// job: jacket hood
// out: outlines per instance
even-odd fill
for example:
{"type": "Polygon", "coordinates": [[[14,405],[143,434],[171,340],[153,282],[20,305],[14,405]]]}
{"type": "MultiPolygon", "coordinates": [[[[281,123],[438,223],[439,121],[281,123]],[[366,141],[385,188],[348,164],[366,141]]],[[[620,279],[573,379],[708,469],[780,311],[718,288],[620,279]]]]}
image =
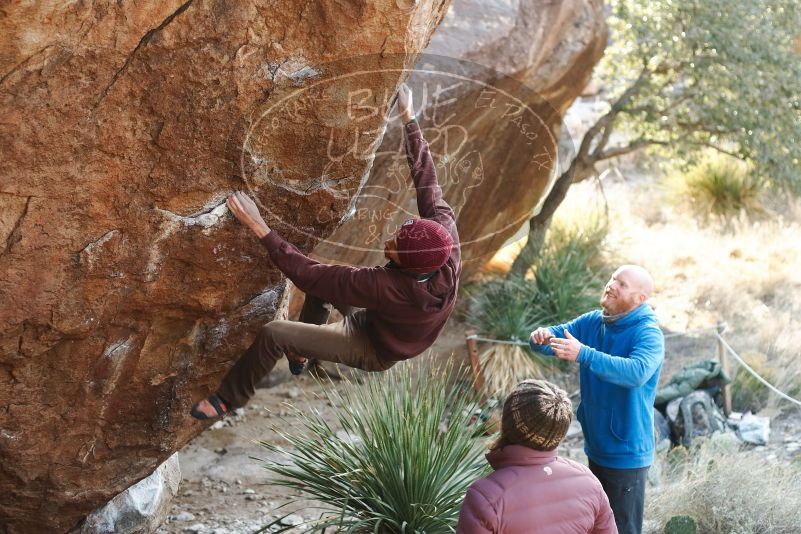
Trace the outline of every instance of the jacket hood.
{"type": "Polygon", "coordinates": [[[413,297],[416,303],[418,303],[423,311],[439,311],[452,304],[455,299],[455,295],[458,289],[458,283],[451,268],[446,264],[430,279],[425,282],[416,283],[413,287],[413,297]]]}
{"type": "Polygon", "coordinates": [[[423,312],[436,312],[441,311],[453,303],[458,287],[458,283],[449,261],[427,280],[418,282],[415,277],[420,275],[405,270],[393,262],[389,262],[385,267],[394,269],[409,277],[411,290],[409,295],[423,312]]]}
{"type": "Polygon", "coordinates": [[[640,322],[646,320],[656,320],[655,314],[650,304],[646,301],[613,323],[606,325],[610,328],[627,328],[640,322]]]}

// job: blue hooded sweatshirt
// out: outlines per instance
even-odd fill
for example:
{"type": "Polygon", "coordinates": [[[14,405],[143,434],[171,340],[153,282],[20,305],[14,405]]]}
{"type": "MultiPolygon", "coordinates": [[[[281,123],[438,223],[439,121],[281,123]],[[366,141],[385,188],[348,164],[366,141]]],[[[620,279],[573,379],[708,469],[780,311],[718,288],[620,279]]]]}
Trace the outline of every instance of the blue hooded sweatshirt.
{"type": "MultiPolygon", "coordinates": [[[[616,469],[629,469],[646,467],[652,465],[655,446],[653,415],[653,406],[664,357],[664,337],[651,307],[644,303],[611,324],[604,324],[600,310],[589,312],[568,323],[549,328],[555,337],[565,338],[564,329],[582,343],[578,357],[581,399],[577,413],[585,438],[584,450],[590,460],[601,466],[616,469]]],[[[538,345],[530,341],[533,350],[550,355],[554,354],[549,345],[538,345]]]]}

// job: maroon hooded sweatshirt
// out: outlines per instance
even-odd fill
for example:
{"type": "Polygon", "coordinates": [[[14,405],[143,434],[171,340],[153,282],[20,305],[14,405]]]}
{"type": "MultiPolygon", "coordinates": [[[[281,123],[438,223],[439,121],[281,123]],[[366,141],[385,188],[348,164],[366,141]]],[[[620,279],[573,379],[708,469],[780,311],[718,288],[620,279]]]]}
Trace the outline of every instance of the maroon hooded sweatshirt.
{"type": "Polygon", "coordinates": [[[444,226],[452,236],[454,245],[446,263],[429,278],[403,270],[392,262],[379,267],[357,267],[323,264],[309,258],[273,231],[261,239],[275,265],[301,290],[331,303],[343,304],[367,309],[367,333],[380,358],[386,361],[404,360],[419,355],[433,344],[446,322],[455,304],[461,270],[460,245],[453,211],[443,199],[428,145],[416,121],[412,121],[405,126],[407,158],[416,189],[418,209],[421,217],[433,220],[444,226]]]}

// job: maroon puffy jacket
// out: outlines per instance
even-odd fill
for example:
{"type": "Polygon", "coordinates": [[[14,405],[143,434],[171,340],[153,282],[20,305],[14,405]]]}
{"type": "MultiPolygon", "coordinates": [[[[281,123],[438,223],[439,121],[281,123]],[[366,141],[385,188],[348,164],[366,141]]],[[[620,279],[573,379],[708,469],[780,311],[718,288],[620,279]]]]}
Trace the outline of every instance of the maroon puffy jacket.
{"type": "Polygon", "coordinates": [[[473,483],[469,489],[461,509],[456,534],[618,534],[608,499],[600,483],[588,468],[572,460],[558,457],[556,451],[545,452],[518,445],[510,445],[486,455],[495,472],[473,483]]]}

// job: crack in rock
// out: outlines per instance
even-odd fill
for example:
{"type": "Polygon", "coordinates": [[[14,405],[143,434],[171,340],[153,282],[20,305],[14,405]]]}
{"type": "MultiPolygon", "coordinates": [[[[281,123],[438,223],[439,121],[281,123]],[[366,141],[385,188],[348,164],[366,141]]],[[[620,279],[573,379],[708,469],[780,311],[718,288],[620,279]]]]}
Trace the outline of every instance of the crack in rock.
{"type": "Polygon", "coordinates": [[[123,64],[114,74],[110,82],[101,93],[94,105],[95,108],[103,101],[119,78],[127,69],[133,58],[141,47],[149,43],[156,34],[162,30],[184,11],[189,8],[193,0],[188,0],[162,21],[159,25],[145,33],[135,47],[127,56],[123,64]]]}
{"type": "Polygon", "coordinates": [[[17,219],[14,226],[9,234],[4,247],[0,255],[1,256],[9,252],[12,246],[21,240],[21,226],[23,221],[27,215],[32,197],[28,196],[21,214],[17,219]]]}
{"type": "Polygon", "coordinates": [[[47,45],[36,52],[32,54],[17,64],[13,67],[5,74],[0,78],[0,87],[4,84],[6,80],[10,78],[13,74],[17,72],[22,68],[26,66],[26,64],[30,62],[30,60],[46,51],[54,45],[47,45]]]}

